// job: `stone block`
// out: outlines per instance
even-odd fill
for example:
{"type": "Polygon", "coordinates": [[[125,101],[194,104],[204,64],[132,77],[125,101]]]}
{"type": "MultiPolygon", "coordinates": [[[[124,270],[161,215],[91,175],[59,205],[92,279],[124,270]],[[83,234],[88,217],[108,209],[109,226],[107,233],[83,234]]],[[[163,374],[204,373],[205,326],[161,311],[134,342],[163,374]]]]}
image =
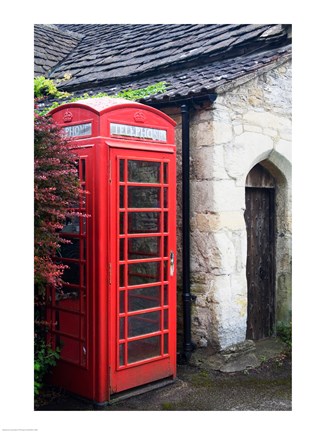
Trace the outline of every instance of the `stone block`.
{"type": "Polygon", "coordinates": [[[269,136],[273,138],[277,136],[278,136],[278,131],[276,129],[268,128],[264,128],[263,131],[264,134],[269,136]]]}
{"type": "Polygon", "coordinates": [[[203,122],[195,124],[191,124],[190,129],[190,138],[191,148],[196,148],[194,147],[200,148],[204,146],[210,146],[215,144],[214,131],[214,126],[212,121],[206,121],[208,122],[203,122]]]}
{"type": "Polygon", "coordinates": [[[243,115],[243,120],[245,124],[248,124],[258,126],[262,128],[269,128],[274,129],[280,131],[280,130],[291,129],[291,120],[287,117],[271,113],[266,111],[262,112],[252,110],[247,112],[247,113],[243,115]]]}
{"type": "Polygon", "coordinates": [[[232,124],[230,123],[221,122],[215,121],[213,124],[213,132],[214,144],[218,145],[219,144],[223,144],[231,141],[233,137],[233,133],[232,124]]]}
{"type": "Polygon", "coordinates": [[[191,181],[191,210],[196,213],[211,212],[215,212],[217,209],[217,205],[215,191],[215,181],[191,181]]]}
{"type": "Polygon", "coordinates": [[[273,142],[271,138],[269,136],[265,136],[261,133],[255,132],[246,132],[235,138],[235,145],[239,147],[244,147],[248,153],[250,148],[255,149],[255,147],[264,150],[264,148],[270,148],[273,146],[273,142]]]}
{"type": "Polygon", "coordinates": [[[245,209],[245,191],[244,187],[237,187],[234,180],[220,180],[218,181],[209,181],[191,182],[191,190],[192,194],[191,198],[192,206],[191,208],[193,212],[200,213],[210,212],[211,213],[227,211],[235,211],[245,209]]]}
{"type": "Polygon", "coordinates": [[[219,225],[219,219],[218,214],[212,214],[208,213],[206,214],[197,214],[195,218],[196,222],[196,227],[199,231],[204,232],[212,232],[217,230],[219,225]]]}
{"type": "Polygon", "coordinates": [[[243,126],[242,124],[238,124],[233,126],[234,132],[235,135],[239,135],[244,132],[243,126]]]}
{"type": "Polygon", "coordinates": [[[219,324],[218,329],[218,342],[221,349],[224,349],[232,345],[240,343],[245,341],[246,335],[246,319],[239,319],[236,317],[231,317],[230,319],[224,320],[219,324]]]}
{"type": "Polygon", "coordinates": [[[228,212],[239,211],[245,208],[245,187],[238,187],[234,180],[222,180],[215,183],[214,188],[213,194],[214,198],[214,208],[216,212],[228,212]]]}
{"type": "Polygon", "coordinates": [[[276,143],[275,147],[277,152],[282,155],[289,161],[293,160],[292,159],[292,149],[291,142],[286,140],[281,139],[276,143]]]}
{"type": "Polygon", "coordinates": [[[244,227],[240,230],[236,230],[232,232],[232,239],[236,252],[236,270],[239,272],[246,267],[247,249],[247,237],[246,233],[244,217],[243,218],[244,227]]]}
{"type": "Polygon", "coordinates": [[[229,211],[214,213],[196,214],[193,219],[191,224],[192,230],[197,229],[202,232],[211,232],[218,231],[224,229],[234,231],[238,231],[245,230],[245,224],[244,215],[242,209],[237,211],[229,211]]]}
{"type": "Polygon", "coordinates": [[[241,230],[245,230],[246,227],[245,224],[244,214],[241,208],[240,210],[234,211],[225,211],[217,213],[217,229],[228,229],[234,231],[241,230]]]}
{"type": "Polygon", "coordinates": [[[248,124],[244,124],[243,129],[247,132],[251,132],[262,133],[262,128],[259,126],[252,125],[248,124]]]}
{"type": "Polygon", "coordinates": [[[254,164],[252,161],[256,160],[257,162],[260,155],[266,155],[272,151],[273,147],[273,140],[268,136],[254,132],[245,132],[235,138],[234,142],[224,146],[224,154],[225,168],[230,177],[237,179],[244,177],[244,183],[246,175],[254,164]]]}
{"type": "Polygon", "coordinates": [[[214,146],[210,147],[193,148],[191,155],[192,157],[192,173],[194,177],[199,180],[206,180],[213,179],[217,180],[222,179],[229,179],[228,175],[224,167],[224,153],[223,146],[214,146]]]}
{"type": "Polygon", "coordinates": [[[233,243],[225,233],[202,233],[196,230],[191,234],[192,255],[193,259],[191,260],[192,272],[202,272],[204,271],[212,273],[216,275],[224,275],[232,273],[235,268],[235,251],[233,243]]]}

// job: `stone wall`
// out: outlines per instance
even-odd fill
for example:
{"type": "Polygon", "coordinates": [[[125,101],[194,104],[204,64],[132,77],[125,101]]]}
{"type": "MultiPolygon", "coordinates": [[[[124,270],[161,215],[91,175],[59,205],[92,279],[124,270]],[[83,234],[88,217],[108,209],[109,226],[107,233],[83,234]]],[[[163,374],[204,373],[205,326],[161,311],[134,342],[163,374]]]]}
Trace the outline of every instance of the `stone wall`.
{"type": "MultiPolygon", "coordinates": [[[[290,320],[291,306],[291,180],[290,174],[291,160],[291,63],[287,62],[238,86],[219,93],[213,106],[192,112],[190,121],[191,175],[191,289],[196,298],[192,308],[192,329],[193,341],[200,347],[209,347],[220,350],[245,340],[247,312],[246,252],[247,246],[244,214],[245,206],[245,182],[247,174],[254,165],[261,162],[276,179],[276,278],[277,320],[286,321],[290,320]]],[[[177,121],[178,163],[178,215],[179,223],[178,262],[179,285],[181,285],[181,116],[177,112],[167,111],[177,121]]]]}

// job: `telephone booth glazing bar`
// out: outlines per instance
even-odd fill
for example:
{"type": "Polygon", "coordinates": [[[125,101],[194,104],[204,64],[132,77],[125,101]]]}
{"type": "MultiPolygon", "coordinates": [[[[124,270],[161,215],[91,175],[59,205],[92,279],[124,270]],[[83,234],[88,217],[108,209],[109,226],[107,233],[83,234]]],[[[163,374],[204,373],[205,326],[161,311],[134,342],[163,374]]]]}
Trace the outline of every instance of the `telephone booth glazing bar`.
{"type": "Polygon", "coordinates": [[[132,157],[117,157],[118,175],[118,216],[119,221],[118,250],[119,271],[118,318],[117,328],[118,334],[118,368],[122,369],[130,366],[148,362],[159,357],[168,356],[168,342],[169,332],[168,317],[169,313],[168,296],[168,271],[169,263],[168,240],[168,193],[169,189],[168,176],[168,167],[169,161],[165,159],[132,157]]]}

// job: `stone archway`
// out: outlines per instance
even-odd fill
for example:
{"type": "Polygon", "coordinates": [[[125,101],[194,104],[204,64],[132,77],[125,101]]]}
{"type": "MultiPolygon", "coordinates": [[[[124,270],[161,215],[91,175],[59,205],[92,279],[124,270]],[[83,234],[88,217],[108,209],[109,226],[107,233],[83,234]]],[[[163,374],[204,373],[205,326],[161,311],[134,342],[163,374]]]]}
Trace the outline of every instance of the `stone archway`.
{"type": "Polygon", "coordinates": [[[291,229],[291,165],[286,159],[276,152],[272,152],[267,159],[255,161],[252,168],[246,178],[246,191],[249,187],[258,186],[264,189],[268,186],[269,189],[273,188],[273,203],[275,210],[273,213],[272,228],[274,234],[273,245],[273,268],[274,276],[272,284],[274,291],[273,310],[271,321],[272,334],[276,334],[276,327],[278,323],[288,324],[291,320],[292,308],[292,283],[291,276],[292,272],[291,229]],[[262,179],[261,171],[265,177],[262,179]]]}

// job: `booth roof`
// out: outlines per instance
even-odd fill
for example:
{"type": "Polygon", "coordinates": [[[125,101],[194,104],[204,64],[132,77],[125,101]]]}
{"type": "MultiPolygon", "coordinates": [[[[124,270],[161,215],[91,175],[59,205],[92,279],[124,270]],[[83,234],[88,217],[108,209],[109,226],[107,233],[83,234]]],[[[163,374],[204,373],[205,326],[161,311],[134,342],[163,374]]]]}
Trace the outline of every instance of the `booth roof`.
{"type": "Polygon", "coordinates": [[[120,98],[106,97],[101,97],[97,98],[91,98],[83,100],[80,100],[76,102],[71,102],[71,104],[80,104],[85,105],[92,108],[98,112],[100,112],[106,109],[116,105],[127,104],[136,104],[140,105],[139,103],[120,98]]]}
{"type": "MultiPolygon", "coordinates": [[[[47,77],[61,79],[66,74],[70,74],[70,79],[62,81],[59,85],[59,89],[72,92],[76,95],[86,92],[91,95],[101,91],[114,94],[126,89],[142,88],[160,81],[167,82],[167,92],[141,100],[155,102],[170,101],[217,91],[223,86],[247,75],[287,60],[291,55],[290,25],[259,25],[177,24],[113,24],[61,24],[56,26],[57,30],[77,39],[79,44],[71,48],[69,54],[48,72],[47,77]]],[[[35,33],[35,39],[43,35],[35,33]]]]}

